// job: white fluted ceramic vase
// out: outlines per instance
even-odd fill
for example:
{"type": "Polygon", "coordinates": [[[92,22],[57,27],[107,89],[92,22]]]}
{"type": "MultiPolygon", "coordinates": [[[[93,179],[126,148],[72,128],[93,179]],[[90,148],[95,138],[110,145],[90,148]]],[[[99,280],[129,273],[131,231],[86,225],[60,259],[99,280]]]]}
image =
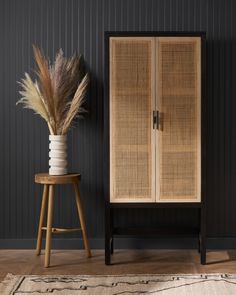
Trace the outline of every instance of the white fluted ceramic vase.
{"type": "Polygon", "coordinates": [[[67,174],[67,139],[66,135],[49,135],[49,150],[50,148],[49,155],[49,175],[63,175],[67,174]]]}

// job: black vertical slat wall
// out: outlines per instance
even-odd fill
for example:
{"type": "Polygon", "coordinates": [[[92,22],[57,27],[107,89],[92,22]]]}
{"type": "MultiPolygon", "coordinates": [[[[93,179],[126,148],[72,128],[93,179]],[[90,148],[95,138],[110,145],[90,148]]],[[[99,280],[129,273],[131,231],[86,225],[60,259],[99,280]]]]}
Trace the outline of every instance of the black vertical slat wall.
{"type": "MultiPolygon", "coordinates": [[[[104,31],[131,31],[135,30],[150,31],[207,31],[207,147],[208,155],[207,162],[208,204],[207,225],[208,237],[236,237],[236,82],[236,48],[235,44],[236,30],[236,5],[235,0],[81,0],[0,0],[0,184],[0,245],[10,245],[11,239],[17,239],[14,245],[29,246],[28,239],[35,239],[39,213],[41,188],[34,184],[34,173],[48,170],[48,133],[46,125],[39,117],[15,104],[19,98],[17,81],[19,81],[25,72],[33,73],[35,66],[32,55],[32,44],[38,44],[52,60],[55,56],[56,49],[62,48],[67,57],[77,50],[84,55],[91,77],[91,81],[87,104],[88,113],[68,135],[70,170],[80,171],[82,175],[81,187],[89,235],[94,247],[102,247],[104,227],[103,180],[103,99],[104,31]]],[[[133,211],[118,209],[115,223],[135,225],[196,224],[198,215],[194,210],[144,210],[138,209],[133,211]]],[[[76,226],[77,216],[70,186],[57,189],[55,209],[55,225],[76,226]]]]}

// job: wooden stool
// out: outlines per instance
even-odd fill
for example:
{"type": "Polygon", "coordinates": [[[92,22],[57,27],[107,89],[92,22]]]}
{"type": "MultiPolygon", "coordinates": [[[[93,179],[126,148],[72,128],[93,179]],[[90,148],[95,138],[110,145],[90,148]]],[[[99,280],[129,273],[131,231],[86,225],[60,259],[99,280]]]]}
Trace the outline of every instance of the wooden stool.
{"type": "Polygon", "coordinates": [[[59,176],[53,176],[46,173],[35,174],[35,182],[44,185],[40,217],[39,224],[37,242],[36,254],[40,255],[41,251],[42,241],[42,233],[44,229],[46,232],[45,259],[45,267],[48,267],[50,263],[51,239],[51,233],[62,233],[78,231],[82,231],[82,234],[85,248],[87,252],[87,256],[91,258],[91,253],[87,236],[85,223],[80,195],[79,184],[80,174],[70,174],[59,176]],[[70,229],[54,228],[52,227],[53,211],[54,189],[55,184],[73,184],[75,192],[75,196],[81,228],[70,229]],[[47,227],[43,227],[44,218],[46,209],[47,199],[48,199],[47,225],[47,227]]]}

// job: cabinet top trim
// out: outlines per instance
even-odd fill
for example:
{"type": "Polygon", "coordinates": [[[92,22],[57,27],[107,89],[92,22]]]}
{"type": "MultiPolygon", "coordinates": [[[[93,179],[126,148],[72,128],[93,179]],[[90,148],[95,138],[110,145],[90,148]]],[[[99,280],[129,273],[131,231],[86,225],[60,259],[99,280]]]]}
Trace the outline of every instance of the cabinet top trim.
{"type": "Polygon", "coordinates": [[[167,36],[178,37],[202,37],[202,38],[206,37],[206,32],[202,31],[193,31],[195,32],[185,31],[177,32],[169,31],[165,32],[161,31],[105,31],[104,33],[105,37],[139,37],[165,37],[169,37],[167,36]]]}

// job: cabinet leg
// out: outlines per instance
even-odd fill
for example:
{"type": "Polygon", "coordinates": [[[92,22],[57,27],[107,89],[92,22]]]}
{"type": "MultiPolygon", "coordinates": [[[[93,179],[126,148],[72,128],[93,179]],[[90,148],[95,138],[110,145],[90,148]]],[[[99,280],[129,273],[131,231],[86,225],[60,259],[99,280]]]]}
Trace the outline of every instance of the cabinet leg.
{"type": "Polygon", "coordinates": [[[48,267],[50,263],[51,242],[52,229],[53,211],[53,207],[54,191],[54,187],[55,186],[51,185],[49,187],[49,193],[48,208],[47,225],[46,241],[45,254],[45,267],[48,267]]]}
{"type": "Polygon", "coordinates": [[[114,218],[114,210],[112,207],[110,210],[110,232],[111,236],[110,243],[110,249],[112,255],[114,252],[114,239],[113,234],[114,218]]]}
{"type": "Polygon", "coordinates": [[[110,219],[111,217],[109,204],[106,204],[105,213],[105,263],[106,265],[110,265],[111,263],[111,221],[110,219]]]}
{"type": "Polygon", "coordinates": [[[201,250],[200,254],[201,258],[201,264],[204,265],[206,264],[206,239],[205,237],[201,237],[201,244],[200,242],[201,247],[200,252],[201,250]]]}
{"type": "Polygon", "coordinates": [[[38,230],[37,244],[36,251],[36,255],[40,255],[41,251],[42,243],[42,229],[45,215],[47,199],[48,195],[48,186],[46,183],[44,186],[42,199],[41,208],[39,223],[38,230]]]}
{"type": "Polygon", "coordinates": [[[206,263],[206,218],[205,205],[204,203],[201,209],[201,224],[200,243],[200,248],[201,264],[205,265],[206,263]]]}
{"type": "Polygon", "coordinates": [[[112,235],[110,242],[110,249],[112,255],[114,252],[114,239],[112,235]]]}
{"type": "Polygon", "coordinates": [[[199,255],[201,251],[201,245],[200,238],[200,234],[198,237],[198,251],[199,255]]]}
{"type": "Polygon", "coordinates": [[[105,245],[105,264],[107,265],[111,265],[111,259],[110,246],[109,239],[108,242],[106,238],[105,245]]]}

